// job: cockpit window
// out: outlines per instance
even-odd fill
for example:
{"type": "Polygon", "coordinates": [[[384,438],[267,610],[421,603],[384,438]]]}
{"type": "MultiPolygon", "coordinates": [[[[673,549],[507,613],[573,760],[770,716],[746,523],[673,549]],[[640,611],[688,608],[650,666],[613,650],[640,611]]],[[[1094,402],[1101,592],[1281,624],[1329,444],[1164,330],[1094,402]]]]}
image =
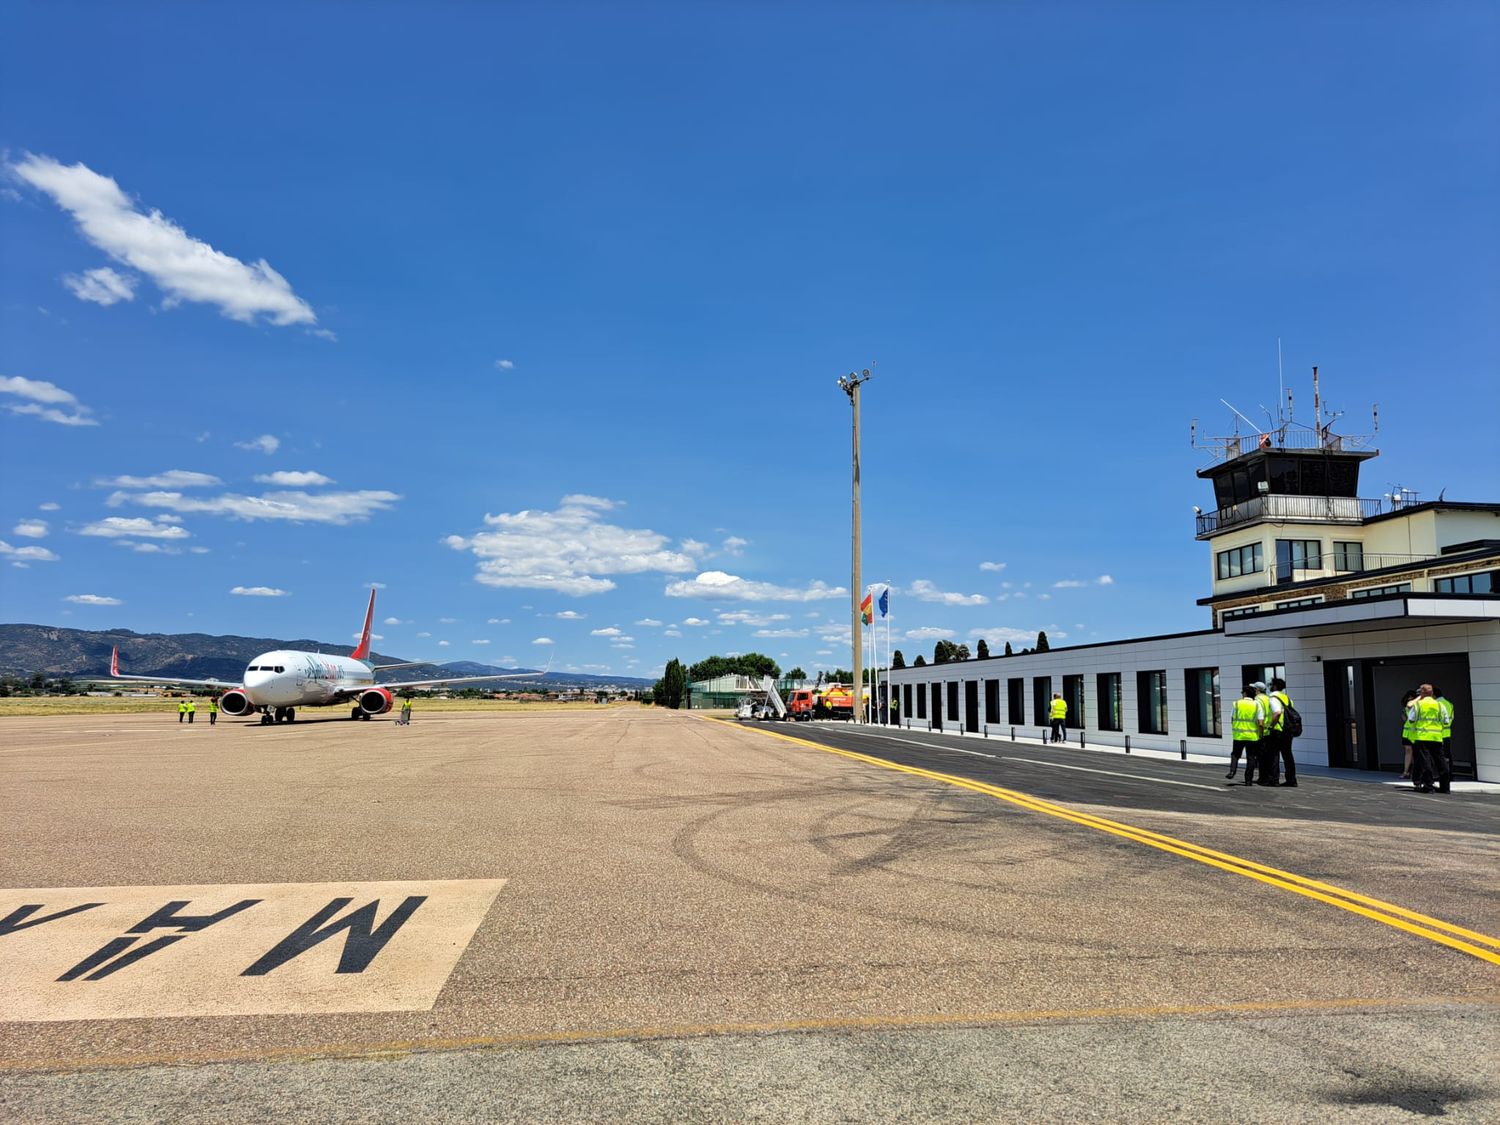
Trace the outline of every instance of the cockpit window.
{"type": "Polygon", "coordinates": [[[279,674],[284,672],[284,666],[275,666],[274,671],[279,674]]]}
{"type": "Polygon", "coordinates": [[[261,670],[259,666],[252,665],[247,667],[247,672],[255,672],[261,670]]]}

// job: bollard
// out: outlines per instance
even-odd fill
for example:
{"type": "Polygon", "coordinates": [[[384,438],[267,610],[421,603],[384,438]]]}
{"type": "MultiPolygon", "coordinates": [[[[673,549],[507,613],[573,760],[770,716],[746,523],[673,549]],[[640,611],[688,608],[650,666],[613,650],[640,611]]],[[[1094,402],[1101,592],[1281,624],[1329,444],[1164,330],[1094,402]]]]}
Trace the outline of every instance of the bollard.
{"type": "Polygon", "coordinates": [[[1016,741],[1016,728],[1013,726],[1011,730],[1010,740],[1013,742],[1016,741]]]}
{"type": "Polygon", "coordinates": [[[1086,745],[1085,740],[1085,733],[1083,728],[1080,728],[1078,733],[1079,735],[1079,744],[1080,748],[1085,748],[1086,745]]]}
{"type": "Polygon", "coordinates": [[[1180,739],[1180,756],[1181,760],[1185,761],[1187,757],[1187,745],[1185,739],[1180,739]]]}
{"type": "Polygon", "coordinates": [[[1131,754],[1131,743],[1130,736],[1127,734],[1124,739],[1124,749],[1126,754],[1131,754]]]}

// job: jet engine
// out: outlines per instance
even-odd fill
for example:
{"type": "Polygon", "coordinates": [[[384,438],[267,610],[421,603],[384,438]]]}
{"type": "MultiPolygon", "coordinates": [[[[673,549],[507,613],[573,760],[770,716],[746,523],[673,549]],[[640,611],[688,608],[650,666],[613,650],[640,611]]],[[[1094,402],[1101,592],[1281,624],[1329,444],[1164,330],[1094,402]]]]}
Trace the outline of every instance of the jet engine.
{"type": "Polygon", "coordinates": [[[252,714],[256,708],[247,695],[242,689],[235,688],[224,692],[219,701],[220,708],[225,715],[238,717],[252,714]]]}
{"type": "Polygon", "coordinates": [[[387,689],[377,687],[365,690],[358,698],[358,706],[364,714],[373,716],[385,713],[391,710],[393,703],[393,696],[387,689]]]}

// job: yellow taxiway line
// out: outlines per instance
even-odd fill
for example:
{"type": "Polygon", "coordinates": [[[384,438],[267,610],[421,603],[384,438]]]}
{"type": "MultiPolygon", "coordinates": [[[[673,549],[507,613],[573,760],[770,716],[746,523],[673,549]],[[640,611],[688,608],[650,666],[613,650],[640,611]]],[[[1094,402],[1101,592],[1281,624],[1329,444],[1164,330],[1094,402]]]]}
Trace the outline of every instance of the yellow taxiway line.
{"type": "Polygon", "coordinates": [[[1067,808],[1041,798],[967,778],[892,762],[881,758],[834,747],[758,727],[745,728],[721,719],[706,720],[886,769],[971,790],[1037,812],[1126,839],[1328,904],[1500,966],[1500,938],[1473,931],[1375,898],[1146,829],[1067,808]]]}

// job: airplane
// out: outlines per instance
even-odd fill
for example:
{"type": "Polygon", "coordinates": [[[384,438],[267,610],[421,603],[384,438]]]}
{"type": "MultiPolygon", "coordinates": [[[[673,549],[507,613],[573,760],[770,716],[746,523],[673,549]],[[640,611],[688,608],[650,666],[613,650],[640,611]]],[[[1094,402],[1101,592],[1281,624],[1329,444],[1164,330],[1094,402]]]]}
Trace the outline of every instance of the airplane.
{"type": "Polygon", "coordinates": [[[373,666],[369,660],[375,593],[372,589],[359,645],[346,657],[294,650],[276,650],[259,655],[250,662],[241,682],[173,677],[124,675],[119,672],[118,645],[112,651],[110,670],[111,679],[224,688],[218,704],[226,716],[247,717],[259,711],[261,725],[295,721],[297,707],[351,704],[350,719],[365,720],[393,709],[392,689],[538,676],[534,672],[428,679],[374,684],[375,673],[397,668],[423,666],[429,662],[410,662],[373,666]]]}

